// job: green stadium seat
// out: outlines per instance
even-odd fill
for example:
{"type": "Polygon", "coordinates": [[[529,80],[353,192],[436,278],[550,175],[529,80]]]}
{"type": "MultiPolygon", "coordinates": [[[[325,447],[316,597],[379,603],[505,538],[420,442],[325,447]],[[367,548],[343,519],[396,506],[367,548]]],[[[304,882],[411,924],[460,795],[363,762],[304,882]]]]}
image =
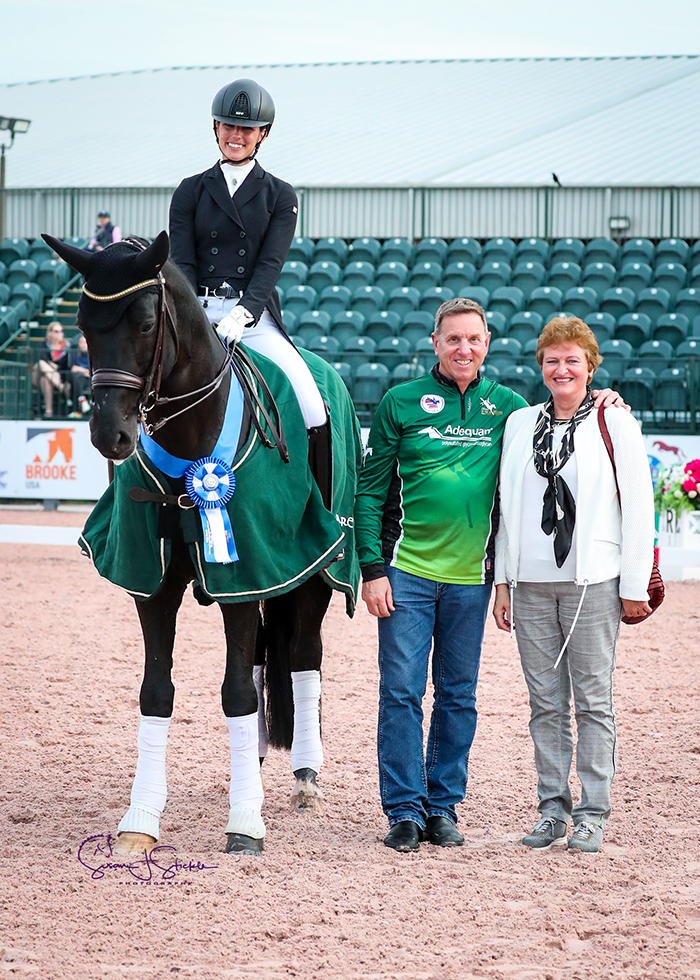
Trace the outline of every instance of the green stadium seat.
{"type": "Polygon", "coordinates": [[[285,309],[289,310],[299,317],[303,313],[316,307],[317,293],[313,288],[305,285],[294,285],[289,287],[285,292],[285,309]]]}
{"type": "Polygon", "coordinates": [[[547,273],[545,267],[541,262],[533,261],[517,262],[510,285],[521,290],[525,299],[529,298],[533,290],[538,287],[544,285],[547,278],[547,273]]]}
{"type": "Polygon", "coordinates": [[[408,268],[403,262],[389,261],[391,262],[382,262],[377,269],[374,284],[385,291],[388,295],[394,289],[403,287],[406,283],[409,275],[408,268]]]}
{"type": "Polygon", "coordinates": [[[539,380],[538,375],[534,369],[528,365],[516,364],[504,366],[500,373],[499,382],[515,391],[531,404],[536,386],[539,380]]]}
{"type": "Polygon", "coordinates": [[[630,288],[618,286],[605,291],[599,307],[600,311],[610,313],[616,320],[626,313],[633,312],[637,300],[634,293],[630,288]]]}
{"type": "Polygon", "coordinates": [[[415,352],[414,357],[416,362],[422,366],[426,372],[429,372],[437,361],[437,355],[435,354],[433,342],[431,337],[424,337],[417,342],[414,349],[415,352]]]}
{"type": "Polygon", "coordinates": [[[690,252],[690,247],[687,242],[681,239],[672,238],[660,241],[656,249],[655,260],[656,264],[665,263],[675,263],[686,266],[690,252]]]}
{"type": "Polygon", "coordinates": [[[415,248],[407,238],[395,237],[385,241],[381,249],[380,258],[381,263],[388,262],[400,262],[409,267],[413,264],[415,251],[415,248]]]}
{"type": "Polygon", "coordinates": [[[463,289],[468,288],[475,283],[477,275],[475,266],[471,262],[463,261],[449,263],[444,270],[442,281],[442,285],[453,290],[456,296],[461,295],[463,289]]]}
{"type": "Polygon", "coordinates": [[[691,323],[689,334],[689,338],[700,338],[700,315],[694,317],[691,323]]]}
{"type": "Polygon", "coordinates": [[[373,265],[365,261],[351,261],[346,265],[343,276],[342,284],[353,291],[362,286],[368,286],[373,283],[375,275],[375,269],[373,265]]]}
{"type": "Polygon", "coordinates": [[[292,334],[289,338],[295,347],[302,349],[306,349],[306,344],[303,339],[304,338],[292,334]]]}
{"type": "Polygon", "coordinates": [[[481,376],[489,380],[500,382],[500,372],[496,366],[492,365],[486,360],[479,369],[481,376]]]}
{"type": "Polygon", "coordinates": [[[589,264],[598,262],[609,263],[616,268],[618,267],[621,250],[620,246],[610,239],[602,238],[597,238],[590,241],[586,248],[585,255],[584,267],[589,264]]]}
{"type": "Polygon", "coordinates": [[[334,285],[327,287],[321,291],[320,296],[317,302],[318,309],[329,313],[332,317],[336,314],[346,310],[350,303],[352,295],[351,291],[347,286],[334,285]]]}
{"type": "Polygon", "coordinates": [[[618,280],[617,285],[621,287],[630,288],[636,295],[651,284],[653,277],[653,271],[650,265],[644,262],[624,262],[618,280]]]}
{"type": "Polygon", "coordinates": [[[407,339],[399,336],[393,336],[382,339],[378,344],[375,355],[376,362],[384,364],[391,372],[400,364],[410,359],[412,352],[411,345],[407,339]]]}
{"type": "Polygon", "coordinates": [[[431,335],[434,329],[434,318],[429,312],[416,310],[408,313],[404,316],[400,331],[400,335],[406,338],[414,348],[418,342],[420,340],[431,335]]]}
{"type": "Polygon", "coordinates": [[[0,282],[0,305],[4,306],[8,304],[11,292],[10,288],[5,282],[0,282]]]}
{"type": "Polygon", "coordinates": [[[479,286],[472,286],[461,291],[460,297],[470,299],[479,304],[484,310],[488,307],[490,296],[489,291],[483,287],[479,286]]]}
{"type": "Polygon", "coordinates": [[[44,242],[41,238],[37,238],[29,244],[28,258],[35,261],[39,267],[44,262],[56,258],[55,254],[49,245],[44,242]]]}
{"type": "Polygon", "coordinates": [[[510,267],[513,264],[516,252],[516,245],[510,238],[495,238],[487,241],[483,247],[482,252],[482,265],[497,262],[506,264],[510,267]]]}
{"type": "Polygon", "coordinates": [[[364,336],[348,337],[343,346],[343,352],[342,359],[351,365],[354,373],[360,365],[368,363],[374,358],[376,349],[376,343],[370,338],[364,336]]]}
{"type": "Polygon", "coordinates": [[[417,262],[413,265],[407,285],[418,289],[422,292],[426,289],[440,285],[443,273],[442,266],[434,262],[417,262]]]}
{"type": "Polygon", "coordinates": [[[600,390],[611,386],[611,378],[609,372],[603,367],[598,367],[594,373],[591,382],[591,386],[592,390],[600,390]]]}
{"type": "Polygon", "coordinates": [[[308,310],[300,315],[298,321],[295,332],[297,336],[301,336],[308,348],[311,339],[321,336],[328,335],[330,329],[331,319],[330,315],[326,311],[312,310],[308,310]]]}
{"type": "Polygon", "coordinates": [[[637,349],[644,343],[652,337],[652,326],[650,318],[646,315],[642,313],[635,312],[623,314],[618,320],[614,336],[618,339],[624,340],[630,344],[632,348],[637,349]]]}
{"type": "Polygon", "coordinates": [[[638,351],[639,365],[649,367],[657,374],[667,367],[671,367],[674,356],[673,347],[667,341],[661,340],[649,340],[642,344],[638,351]]]}
{"type": "Polygon", "coordinates": [[[599,345],[605,340],[612,338],[614,336],[616,323],[615,319],[611,314],[598,311],[585,318],[585,321],[594,334],[599,345]]]}
{"type": "Polygon", "coordinates": [[[688,278],[687,268],[679,263],[662,263],[656,266],[654,273],[653,286],[667,290],[671,296],[671,300],[674,301],[680,292],[686,285],[688,278]]]}
{"type": "Polygon", "coordinates": [[[653,339],[667,341],[672,347],[676,347],[687,338],[690,328],[690,319],[685,315],[674,312],[660,316],[654,329],[653,334],[653,339]]]}
{"type": "Polygon", "coordinates": [[[425,368],[415,360],[407,362],[400,363],[392,370],[390,386],[393,387],[398,384],[406,382],[425,375],[425,368]]]}
{"type": "Polygon", "coordinates": [[[582,270],[580,265],[574,262],[557,262],[551,266],[547,279],[547,285],[559,289],[564,294],[568,289],[576,287],[580,284],[582,275],[582,270]]]}
{"type": "Polygon", "coordinates": [[[444,264],[449,265],[455,262],[466,262],[478,267],[481,261],[482,250],[479,242],[472,238],[461,238],[452,240],[448,245],[447,254],[444,264]]]}
{"type": "Polygon", "coordinates": [[[597,310],[599,302],[599,297],[595,290],[586,286],[578,286],[568,290],[564,296],[564,307],[567,312],[584,319],[591,313],[597,310]]]}
{"type": "Polygon", "coordinates": [[[354,260],[350,257],[348,246],[344,240],[334,237],[327,237],[319,240],[314,247],[313,256],[313,262],[331,261],[336,263],[343,269],[347,262],[354,260]]]}
{"type": "Polygon", "coordinates": [[[285,330],[289,336],[293,335],[295,331],[298,319],[297,315],[286,309],[282,309],[282,322],[285,330]]]}
{"type": "Polygon", "coordinates": [[[7,267],[4,262],[0,262],[0,283],[5,282],[5,278],[7,271],[7,267]]]}
{"type": "Polygon", "coordinates": [[[492,337],[498,337],[503,336],[506,332],[507,318],[502,312],[490,310],[485,312],[486,323],[488,330],[492,335],[492,337]]]}
{"type": "Polygon", "coordinates": [[[365,327],[364,335],[371,338],[378,344],[384,339],[398,336],[401,323],[401,318],[398,313],[386,310],[382,310],[368,316],[365,327]]]}
{"type": "Polygon", "coordinates": [[[339,342],[342,349],[349,338],[358,336],[363,334],[365,325],[365,317],[356,311],[342,310],[333,315],[330,328],[330,335],[336,338],[339,342]]]}
{"type": "Polygon", "coordinates": [[[65,243],[81,249],[86,247],[89,240],[85,238],[78,236],[70,236],[62,239],[65,243]]]}
{"type": "Polygon", "coordinates": [[[687,371],[689,377],[693,378],[696,392],[700,386],[700,337],[696,338],[692,337],[678,345],[675,354],[675,366],[683,368],[687,371]]]}
{"type": "Polygon", "coordinates": [[[584,287],[590,287],[595,291],[600,301],[607,289],[612,287],[616,284],[617,278],[617,271],[615,267],[609,263],[605,262],[595,262],[587,265],[584,269],[580,285],[584,287]]]}
{"type": "Polygon", "coordinates": [[[28,317],[33,318],[34,314],[42,311],[44,300],[44,295],[43,291],[36,283],[30,282],[24,282],[12,288],[9,305],[14,305],[23,299],[27,301],[31,308],[28,317]]]}
{"type": "Polygon", "coordinates": [[[0,322],[5,325],[9,334],[13,333],[19,329],[21,319],[26,318],[21,315],[25,312],[25,307],[4,305],[0,305],[0,322]]]}
{"type": "Polygon", "coordinates": [[[42,262],[37,273],[35,280],[37,284],[41,287],[46,296],[53,296],[63,288],[69,281],[73,272],[66,263],[58,259],[49,259],[42,262]]]}
{"type": "Polygon", "coordinates": [[[545,323],[551,318],[553,314],[561,308],[563,301],[563,296],[562,291],[555,287],[549,286],[537,287],[532,293],[527,305],[529,310],[537,313],[541,315],[545,323]]]}
{"type": "Polygon", "coordinates": [[[350,309],[357,311],[368,317],[379,310],[385,309],[386,305],[386,295],[383,290],[373,286],[365,285],[354,290],[351,300],[350,309]]]}
{"type": "Polygon", "coordinates": [[[354,380],[351,365],[345,361],[330,361],[331,365],[340,376],[349,392],[352,398],[354,385],[354,380]]]}
{"type": "Polygon", "coordinates": [[[541,315],[532,311],[522,311],[513,315],[508,326],[507,332],[507,336],[517,340],[524,346],[530,339],[539,337],[543,326],[543,319],[541,315]]]}
{"type": "Polygon", "coordinates": [[[550,246],[544,239],[534,238],[523,239],[517,244],[514,262],[516,266],[521,263],[535,262],[546,266],[549,258],[550,250],[550,246]]]}
{"type": "Polygon", "coordinates": [[[647,239],[636,238],[628,240],[622,245],[621,261],[623,266],[628,263],[643,263],[652,266],[654,262],[655,250],[653,243],[647,239]]]}
{"type": "Polygon", "coordinates": [[[691,287],[681,290],[677,296],[674,311],[679,314],[687,316],[692,322],[696,316],[700,316],[700,289],[691,287]]]}
{"type": "Polygon", "coordinates": [[[427,238],[421,240],[416,247],[415,252],[414,264],[429,262],[436,263],[442,267],[445,263],[448,249],[447,243],[442,238],[427,238]]]}
{"type": "Polygon", "coordinates": [[[509,285],[512,273],[511,266],[502,261],[487,261],[485,260],[477,276],[477,284],[491,293],[498,287],[509,285]]]}
{"type": "Polygon", "coordinates": [[[422,292],[419,309],[435,315],[439,307],[445,302],[454,298],[454,293],[446,287],[441,286],[437,286],[423,290],[422,292]]]}
{"type": "Polygon", "coordinates": [[[509,286],[496,288],[491,294],[489,305],[489,311],[502,313],[507,321],[516,313],[520,312],[524,309],[525,301],[525,297],[523,291],[517,287],[509,286]]]}
{"type": "Polygon", "coordinates": [[[516,365],[522,353],[522,345],[515,339],[508,337],[495,337],[490,342],[487,356],[490,364],[495,365],[503,375],[503,370],[510,365],[516,365]]]}
{"type": "Polygon", "coordinates": [[[6,273],[5,280],[11,289],[22,283],[31,282],[35,280],[38,269],[37,263],[29,259],[21,259],[11,263],[6,273]]]}
{"type": "Polygon", "coordinates": [[[311,239],[303,237],[295,237],[292,242],[286,261],[293,261],[302,262],[308,267],[313,263],[314,244],[311,239]]]}
{"type": "Polygon", "coordinates": [[[378,266],[381,253],[381,246],[378,239],[367,237],[357,239],[352,242],[349,248],[348,257],[348,262],[368,262],[374,266],[378,266]]]}
{"type": "Polygon", "coordinates": [[[552,247],[550,258],[551,265],[559,263],[572,263],[581,266],[585,255],[585,246],[580,239],[572,238],[566,238],[555,241],[552,247]]]}
{"type": "Polygon", "coordinates": [[[689,392],[687,376],[685,369],[679,367],[665,368],[657,377],[654,392],[654,409],[659,411],[686,412],[689,407],[689,392]]]}
{"type": "Polygon", "coordinates": [[[421,292],[414,287],[403,286],[390,291],[386,309],[396,312],[403,317],[410,312],[417,310],[420,303],[421,292]]]}
{"type": "Polygon", "coordinates": [[[629,363],[633,353],[632,347],[627,341],[615,338],[604,342],[599,345],[599,352],[603,358],[605,367],[611,378],[615,381],[619,380],[623,377],[625,370],[629,367],[629,363]]]}
{"type": "Polygon", "coordinates": [[[306,282],[308,274],[308,266],[302,261],[288,261],[284,263],[277,281],[277,286],[281,289],[286,292],[291,286],[302,285],[306,282]]]}
{"type": "Polygon", "coordinates": [[[6,238],[0,246],[0,259],[8,268],[13,262],[28,258],[29,248],[28,243],[25,239],[15,238],[6,238]]]}
{"type": "Polygon", "coordinates": [[[669,292],[663,288],[655,287],[651,287],[641,291],[637,300],[637,311],[646,313],[650,318],[654,327],[660,315],[669,312],[671,304],[671,297],[669,292]]]}
{"type": "Polygon", "coordinates": [[[342,273],[340,266],[335,262],[325,261],[314,262],[310,269],[305,283],[315,289],[319,293],[330,286],[335,286],[340,284],[342,273]]]}
{"type": "Polygon", "coordinates": [[[376,363],[366,363],[358,366],[354,373],[354,391],[353,398],[360,421],[368,421],[377,406],[390,386],[390,373],[384,364],[376,363]]]}
{"type": "Polygon", "coordinates": [[[616,386],[623,398],[631,407],[633,411],[640,412],[650,411],[653,406],[653,394],[657,376],[649,368],[639,367],[633,367],[626,370],[622,379],[616,382],[616,386]]]}
{"type": "Polygon", "coordinates": [[[340,345],[337,339],[331,336],[326,335],[312,337],[308,342],[307,349],[317,354],[325,360],[329,362],[336,360],[340,351],[340,345]]]}

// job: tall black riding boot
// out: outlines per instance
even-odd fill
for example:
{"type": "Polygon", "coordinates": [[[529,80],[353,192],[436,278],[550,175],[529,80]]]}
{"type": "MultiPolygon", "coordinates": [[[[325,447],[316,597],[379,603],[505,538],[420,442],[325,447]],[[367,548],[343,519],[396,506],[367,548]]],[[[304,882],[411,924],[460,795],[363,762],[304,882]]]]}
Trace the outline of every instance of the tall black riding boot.
{"type": "Polygon", "coordinates": [[[324,425],[310,428],[307,431],[309,448],[308,459],[312,474],[319,488],[324,505],[327,509],[331,511],[332,497],[332,448],[330,420],[328,419],[324,425]]]}

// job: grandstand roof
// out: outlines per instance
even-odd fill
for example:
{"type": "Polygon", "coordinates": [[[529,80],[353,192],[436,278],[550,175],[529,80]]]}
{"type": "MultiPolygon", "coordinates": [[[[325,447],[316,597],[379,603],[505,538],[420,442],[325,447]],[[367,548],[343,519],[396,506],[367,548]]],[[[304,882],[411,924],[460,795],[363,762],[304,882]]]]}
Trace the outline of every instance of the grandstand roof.
{"type": "Polygon", "coordinates": [[[30,133],[18,136],[7,158],[7,187],[174,187],[183,176],[203,170],[217,159],[208,112],[215,91],[234,77],[253,76],[272,93],[277,105],[277,121],[260,157],[264,166],[297,186],[551,186],[553,171],[564,186],[700,184],[700,56],[467,60],[174,68],[0,85],[0,114],[32,119],[30,133]]]}

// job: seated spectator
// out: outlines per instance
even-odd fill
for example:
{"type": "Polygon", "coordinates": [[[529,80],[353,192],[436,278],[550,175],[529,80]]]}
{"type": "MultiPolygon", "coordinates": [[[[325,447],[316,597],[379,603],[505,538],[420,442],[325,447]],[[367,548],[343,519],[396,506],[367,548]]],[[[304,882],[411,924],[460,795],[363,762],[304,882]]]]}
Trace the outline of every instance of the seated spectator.
{"type": "Polygon", "coordinates": [[[86,249],[94,252],[101,251],[109,245],[121,241],[122,237],[120,228],[111,222],[110,213],[105,210],[101,210],[97,216],[98,224],[94,234],[86,249]]]}
{"type": "Polygon", "coordinates": [[[59,321],[53,321],[48,325],[45,341],[39,346],[37,360],[32,369],[32,384],[38,385],[44,400],[44,417],[49,418],[53,417],[53,400],[54,392],[58,392],[64,397],[70,392],[70,385],[67,378],[70,343],[63,337],[63,328],[59,321]]]}
{"type": "Polygon", "coordinates": [[[80,334],[76,348],[69,351],[69,359],[71,391],[72,395],[73,415],[78,418],[88,413],[91,408],[91,391],[89,363],[87,342],[84,335],[80,334]]]}

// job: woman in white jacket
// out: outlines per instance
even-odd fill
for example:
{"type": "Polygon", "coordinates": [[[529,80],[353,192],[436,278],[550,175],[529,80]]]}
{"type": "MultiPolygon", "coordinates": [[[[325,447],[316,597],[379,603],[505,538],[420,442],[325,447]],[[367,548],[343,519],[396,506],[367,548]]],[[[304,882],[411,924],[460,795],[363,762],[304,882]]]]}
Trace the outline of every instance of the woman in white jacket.
{"type": "Polygon", "coordinates": [[[601,361],[595,336],[587,325],[576,317],[556,317],[546,325],[538,341],[537,356],[550,397],[546,404],[518,410],[509,418],[505,432],[500,473],[500,524],[496,543],[494,615],[499,629],[515,630],[531,706],[530,732],[535,746],[540,818],[522,843],[539,851],[567,844],[568,821],[573,817],[574,833],[568,841],[569,850],[599,851],[610,810],[610,789],[616,766],[616,731],[611,682],[622,606],[626,615],[637,616],[650,612],[647,589],[653,561],[654,515],[653,492],[646,452],[638,422],[626,412],[608,408],[604,414],[613,445],[621,499],[618,504],[616,481],[590,394],[590,379],[601,361]],[[570,699],[573,688],[578,737],[576,767],[581,784],[581,800],[574,808],[568,782],[573,752],[570,699]]]}

